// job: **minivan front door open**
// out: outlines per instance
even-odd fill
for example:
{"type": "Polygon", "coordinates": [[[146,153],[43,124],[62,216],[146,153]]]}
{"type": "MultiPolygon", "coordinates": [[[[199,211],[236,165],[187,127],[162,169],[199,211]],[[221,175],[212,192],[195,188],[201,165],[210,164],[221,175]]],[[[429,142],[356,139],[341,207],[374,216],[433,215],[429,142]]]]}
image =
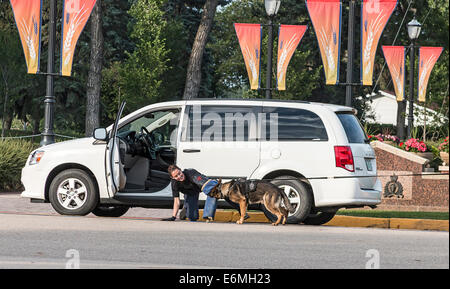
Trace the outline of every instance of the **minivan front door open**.
{"type": "Polygon", "coordinates": [[[120,158],[119,145],[119,141],[117,135],[118,124],[124,108],[126,103],[124,100],[121,104],[118,112],[113,126],[109,134],[108,144],[107,145],[105,159],[105,166],[106,176],[110,197],[113,197],[115,193],[120,189],[121,181],[124,177],[123,169],[120,158]]]}

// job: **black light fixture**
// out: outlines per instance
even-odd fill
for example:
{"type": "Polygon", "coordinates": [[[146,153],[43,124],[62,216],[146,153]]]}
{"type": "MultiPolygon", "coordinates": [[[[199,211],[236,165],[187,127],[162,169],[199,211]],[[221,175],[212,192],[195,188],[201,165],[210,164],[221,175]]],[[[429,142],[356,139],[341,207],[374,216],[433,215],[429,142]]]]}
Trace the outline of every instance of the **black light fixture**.
{"type": "Polygon", "coordinates": [[[282,0],[265,0],[265,8],[266,12],[269,17],[269,21],[268,26],[269,29],[268,34],[268,45],[267,66],[266,87],[266,98],[271,100],[272,90],[272,72],[273,38],[273,19],[278,12],[282,0]]]}
{"type": "Polygon", "coordinates": [[[417,40],[420,34],[422,25],[416,20],[415,15],[413,19],[413,20],[408,23],[407,26],[409,38],[413,41],[417,40]]]}

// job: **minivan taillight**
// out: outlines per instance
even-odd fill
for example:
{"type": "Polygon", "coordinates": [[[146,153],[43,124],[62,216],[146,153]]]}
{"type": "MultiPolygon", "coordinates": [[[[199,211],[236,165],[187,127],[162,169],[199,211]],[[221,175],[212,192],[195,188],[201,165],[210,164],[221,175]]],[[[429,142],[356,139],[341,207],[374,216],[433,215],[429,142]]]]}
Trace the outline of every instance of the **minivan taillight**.
{"type": "Polygon", "coordinates": [[[334,147],[335,153],[336,167],[341,167],[349,171],[354,172],[354,162],[352,152],[350,147],[348,146],[336,146],[334,147]]]}

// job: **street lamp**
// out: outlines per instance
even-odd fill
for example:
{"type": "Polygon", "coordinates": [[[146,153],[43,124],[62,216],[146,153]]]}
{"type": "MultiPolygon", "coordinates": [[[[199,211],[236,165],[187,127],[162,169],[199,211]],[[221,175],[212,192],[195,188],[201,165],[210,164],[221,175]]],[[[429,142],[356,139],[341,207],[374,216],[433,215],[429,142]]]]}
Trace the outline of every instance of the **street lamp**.
{"type": "Polygon", "coordinates": [[[274,16],[276,15],[278,11],[280,6],[281,0],[265,0],[265,6],[266,12],[268,15],[269,16],[274,16]]]}
{"type": "Polygon", "coordinates": [[[415,54],[415,43],[418,38],[420,34],[422,25],[418,22],[414,16],[413,20],[407,24],[408,34],[411,41],[410,50],[410,64],[409,87],[410,92],[409,97],[409,104],[408,125],[408,129],[407,133],[409,138],[413,137],[412,136],[412,132],[414,119],[414,114],[413,116],[414,111],[413,107],[414,103],[414,76],[415,54]]]}
{"type": "Polygon", "coordinates": [[[281,0],[265,0],[265,6],[266,12],[269,17],[269,21],[268,28],[269,28],[268,35],[268,52],[266,84],[266,98],[271,100],[272,78],[272,66],[273,44],[273,19],[277,13],[281,4],[281,0]]]}

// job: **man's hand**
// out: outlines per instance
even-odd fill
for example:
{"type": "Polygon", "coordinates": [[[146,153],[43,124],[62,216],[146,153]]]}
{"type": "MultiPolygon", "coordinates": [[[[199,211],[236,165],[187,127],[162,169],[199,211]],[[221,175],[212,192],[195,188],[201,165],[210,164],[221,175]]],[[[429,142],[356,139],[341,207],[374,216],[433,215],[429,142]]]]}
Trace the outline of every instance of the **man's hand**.
{"type": "Polygon", "coordinates": [[[177,219],[175,218],[177,217],[173,216],[169,218],[164,218],[160,220],[162,221],[174,221],[177,219]]]}

